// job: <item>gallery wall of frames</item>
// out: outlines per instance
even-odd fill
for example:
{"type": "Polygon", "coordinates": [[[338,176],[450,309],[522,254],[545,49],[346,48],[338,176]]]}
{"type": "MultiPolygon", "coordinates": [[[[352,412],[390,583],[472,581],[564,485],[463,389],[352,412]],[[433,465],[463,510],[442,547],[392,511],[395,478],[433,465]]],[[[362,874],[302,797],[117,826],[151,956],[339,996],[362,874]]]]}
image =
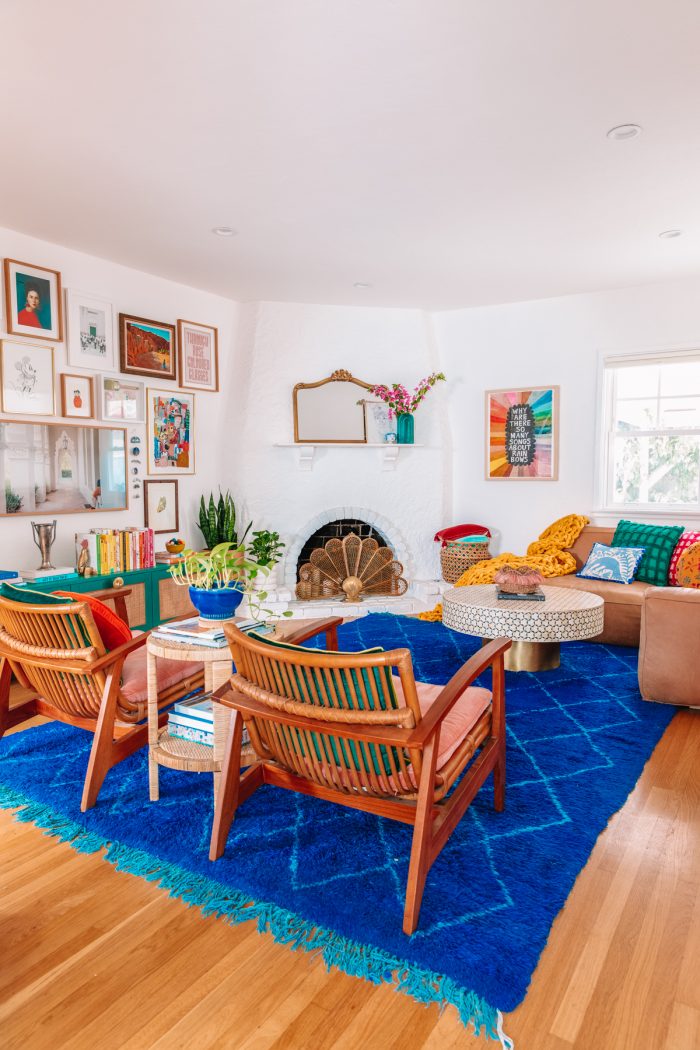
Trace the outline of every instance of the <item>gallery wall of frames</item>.
{"type": "Polygon", "coordinates": [[[145,317],[128,311],[129,303],[112,302],[102,296],[65,286],[60,272],[37,261],[27,262],[5,257],[2,268],[5,333],[0,340],[0,516],[49,515],[128,508],[134,521],[163,525],[158,531],[178,532],[178,478],[196,473],[195,425],[200,400],[219,391],[218,328],[203,319],[145,317]]]}

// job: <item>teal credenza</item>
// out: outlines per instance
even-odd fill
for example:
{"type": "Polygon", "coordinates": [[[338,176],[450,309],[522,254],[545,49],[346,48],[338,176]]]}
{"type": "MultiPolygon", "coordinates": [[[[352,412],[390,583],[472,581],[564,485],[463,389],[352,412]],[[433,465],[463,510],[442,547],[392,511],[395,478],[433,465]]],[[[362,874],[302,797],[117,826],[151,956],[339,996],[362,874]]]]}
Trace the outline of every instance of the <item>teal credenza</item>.
{"type": "Polygon", "coordinates": [[[130,627],[141,629],[149,629],[166,620],[185,616],[196,612],[189,599],[188,588],[176,585],[169,575],[167,566],[158,565],[153,568],[87,577],[76,576],[71,579],[28,584],[32,589],[47,592],[62,590],[82,593],[110,589],[116,581],[123,581],[123,587],[132,589],[126,599],[130,627]]]}

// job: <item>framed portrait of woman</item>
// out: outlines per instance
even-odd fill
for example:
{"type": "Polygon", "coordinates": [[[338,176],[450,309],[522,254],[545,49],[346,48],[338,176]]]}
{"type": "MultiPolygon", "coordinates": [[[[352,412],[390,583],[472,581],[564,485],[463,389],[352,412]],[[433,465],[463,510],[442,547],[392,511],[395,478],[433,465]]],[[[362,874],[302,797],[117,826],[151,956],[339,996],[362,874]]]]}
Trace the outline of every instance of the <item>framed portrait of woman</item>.
{"type": "Polygon", "coordinates": [[[63,332],[61,274],[55,270],[10,259],[4,259],[4,266],[7,331],[11,334],[62,342],[63,332]]]}

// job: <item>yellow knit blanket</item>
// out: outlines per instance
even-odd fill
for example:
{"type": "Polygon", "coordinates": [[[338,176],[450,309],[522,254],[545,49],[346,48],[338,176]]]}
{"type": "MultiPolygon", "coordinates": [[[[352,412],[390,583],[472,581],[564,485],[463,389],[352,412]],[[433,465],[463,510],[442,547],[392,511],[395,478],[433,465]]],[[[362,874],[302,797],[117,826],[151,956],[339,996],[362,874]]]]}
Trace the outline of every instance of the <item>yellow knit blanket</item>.
{"type": "MultiPolygon", "coordinates": [[[[575,558],[565,549],[573,544],[589,521],[586,516],[571,514],[559,519],[546,528],[534,542],[530,543],[525,556],[520,556],[510,553],[503,553],[497,557],[479,562],[468,569],[454,585],[458,587],[471,585],[492,583],[497,572],[504,566],[518,567],[525,566],[537,568],[545,578],[566,575],[576,570],[575,558]]],[[[433,611],[418,614],[420,619],[439,622],[442,618],[442,605],[438,604],[433,611]]]]}

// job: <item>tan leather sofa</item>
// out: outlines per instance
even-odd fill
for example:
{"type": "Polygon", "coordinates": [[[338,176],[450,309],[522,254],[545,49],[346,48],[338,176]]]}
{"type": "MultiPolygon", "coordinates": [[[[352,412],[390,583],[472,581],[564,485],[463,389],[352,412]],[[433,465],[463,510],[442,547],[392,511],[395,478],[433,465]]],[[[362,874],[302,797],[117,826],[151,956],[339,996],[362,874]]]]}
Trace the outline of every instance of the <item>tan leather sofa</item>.
{"type": "MultiPolygon", "coordinates": [[[[569,587],[589,591],[604,598],[604,631],[592,640],[617,645],[640,647],[638,667],[640,690],[644,699],[687,706],[700,707],[700,675],[697,658],[700,648],[700,589],[664,587],[638,582],[626,585],[580,578],[572,574],[545,580],[546,585],[569,587]]],[[[576,559],[578,572],[585,562],[594,542],[611,543],[615,529],[587,525],[570,550],[576,559]]]]}

